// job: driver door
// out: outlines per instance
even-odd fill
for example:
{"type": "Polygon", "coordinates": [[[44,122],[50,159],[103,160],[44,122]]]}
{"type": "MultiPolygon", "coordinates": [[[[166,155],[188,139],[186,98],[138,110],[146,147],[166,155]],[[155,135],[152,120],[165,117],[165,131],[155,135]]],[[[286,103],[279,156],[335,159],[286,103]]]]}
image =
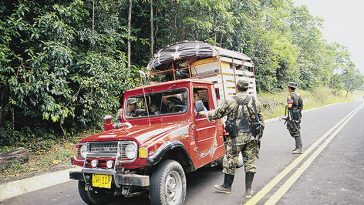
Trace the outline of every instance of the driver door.
{"type": "MultiPolygon", "coordinates": [[[[221,120],[216,120],[213,122],[208,121],[206,117],[201,116],[197,115],[196,111],[194,108],[195,122],[195,141],[197,146],[195,151],[197,151],[199,161],[201,166],[205,165],[212,162],[212,161],[221,157],[220,155],[223,155],[224,151],[222,129],[221,120]]],[[[214,104],[212,100],[212,96],[211,89],[208,89],[207,85],[204,87],[194,87],[193,91],[195,96],[197,92],[200,99],[204,104],[207,110],[211,110],[215,108],[214,104]]]]}

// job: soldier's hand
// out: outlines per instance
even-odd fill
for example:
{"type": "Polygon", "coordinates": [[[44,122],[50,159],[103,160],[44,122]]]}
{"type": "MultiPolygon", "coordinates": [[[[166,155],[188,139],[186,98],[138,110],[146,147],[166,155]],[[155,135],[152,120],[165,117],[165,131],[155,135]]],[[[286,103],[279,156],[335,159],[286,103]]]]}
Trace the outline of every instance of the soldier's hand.
{"type": "Polygon", "coordinates": [[[207,116],[207,113],[205,111],[202,111],[198,112],[199,117],[200,116],[205,117],[207,116]]]}

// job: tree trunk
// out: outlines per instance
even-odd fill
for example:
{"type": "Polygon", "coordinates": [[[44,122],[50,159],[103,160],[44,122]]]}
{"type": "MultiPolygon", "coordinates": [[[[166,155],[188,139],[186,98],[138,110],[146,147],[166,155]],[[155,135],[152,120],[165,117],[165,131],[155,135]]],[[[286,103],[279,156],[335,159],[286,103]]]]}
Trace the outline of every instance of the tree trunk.
{"type": "Polygon", "coordinates": [[[91,48],[93,51],[94,47],[94,38],[95,22],[95,5],[94,0],[92,2],[92,28],[91,43],[91,48]]]}
{"type": "Polygon", "coordinates": [[[132,6],[132,0],[129,0],[129,4],[128,21],[128,69],[132,68],[131,67],[131,22],[132,6]]]}
{"type": "Polygon", "coordinates": [[[13,164],[20,163],[22,164],[28,162],[29,159],[28,152],[25,148],[21,147],[10,152],[4,153],[0,153],[0,170],[3,170],[10,167],[13,164]]]}
{"type": "Polygon", "coordinates": [[[174,38],[173,42],[177,42],[177,38],[178,40],[177,36],[178,32],[177,34],[177,12],[175,12],[174,21],[174,36],[173,40],[174,38]]]}
{"type": "Polygon", "coordinates": [[[154,20],[153,5],[153,0],[150,0],[150,9],[151,15],[150,13],[151,29],[151,43],[150,48],[151,58],[153,58],[154,50],[154,20]]]}

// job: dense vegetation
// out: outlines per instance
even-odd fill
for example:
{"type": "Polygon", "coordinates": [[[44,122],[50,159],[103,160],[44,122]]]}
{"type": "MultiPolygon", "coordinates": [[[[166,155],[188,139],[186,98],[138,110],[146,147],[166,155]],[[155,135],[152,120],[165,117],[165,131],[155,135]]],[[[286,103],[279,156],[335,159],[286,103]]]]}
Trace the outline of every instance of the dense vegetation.
{"type": "Polygon", "coordinates": [[[139,78],[136,71],[146,65],[153,52],[169,44],[184,40],[201,40],[222,47],[243,52],[252,57],[256,65],[258,90],[273,92],[280,90],[290,79],[299,82],[301,88],[309,90],[318,86],[323,86],[338,90],[343,89],[349,92],[363,86],[363,78],[350,59],[350,54],[346,48],[336,43],[327,42],[320,31],[322,20],[311,15],[305,6],[295,6],[292,0],[153,0],[36,0],[0,1],[0,145],[10,145],[25,141],[32,136],[46,138],[51,138],[58,134],[68,135],[80,129],[95,127],[105,113],[110,113],[118,104],[118,97],[124,90],[139,84],[139,78]]]}

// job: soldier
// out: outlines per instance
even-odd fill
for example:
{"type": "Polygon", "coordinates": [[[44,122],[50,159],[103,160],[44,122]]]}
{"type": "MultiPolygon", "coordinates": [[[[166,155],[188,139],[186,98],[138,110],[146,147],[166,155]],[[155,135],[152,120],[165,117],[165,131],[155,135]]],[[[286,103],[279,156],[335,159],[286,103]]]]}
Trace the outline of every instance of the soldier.
{"type": "Polygon", "coordinates": [[[287,130],[288,128],[290,134],[295,140],[295,148],[292,152],[292,154],[301,154],[302,152],[302,143],[300,131],[300,124],[302,115],[301,112],[303,108],[303,101],[301,96],[295,91],[297,87],[297,83],[293,82],[289,82],[288,85],[288,90],[289,94],[287,98],[287,107],[288,111],[287,124],[287,130]]]}
{"type": "Polygon", "coordinates": [[[244,130],[240,130],[242,122],[242,119],[246,119],[248,124],[251,124],[258,115],[260,127],[264,128],[263,119],[258,106],[258,109],[254,109],[255,103],[257,103],[253,96],[249,96],[247,93],[249,82],[243,80],[239,80],[236,86],[238,92],[236,96],[223,102],[221,106],[214,110],[207,112],[201,112],[198,114],[202,115],[206,114],[209,121],[227,116],[227,120],[225,123],[225,129],[229,134],[226,140],[226,149],[223,161],[223,165],[224,181],[222,185],[215,185],[215,189],[219,192],[226,193],[231,193],[231,188],[238,161],[238,155],[241,150],[244,159],[245,181],[246,190],[245,195],[246,198],[250,198],[253,194],[252,189],[252,184],[256,168],[255,161],[258,157],[260,145],[260,139],[261,135],[254,137],[251,131],[250,127],[244,130]],[[228,131],[228,122],[235,122],[239,130],[236,134],[231,133],[232,131],[228,131]],[[255,115],[255,110],[257,110],[257,115],[255,115]]]}

